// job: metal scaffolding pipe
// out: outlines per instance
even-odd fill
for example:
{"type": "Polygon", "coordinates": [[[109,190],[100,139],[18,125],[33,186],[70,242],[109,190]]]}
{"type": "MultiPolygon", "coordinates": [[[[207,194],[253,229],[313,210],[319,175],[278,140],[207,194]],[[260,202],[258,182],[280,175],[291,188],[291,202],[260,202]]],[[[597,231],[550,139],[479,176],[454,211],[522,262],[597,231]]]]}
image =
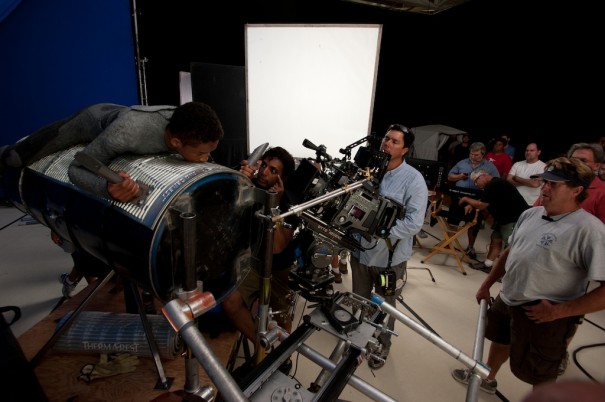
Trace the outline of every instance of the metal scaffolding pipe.
{"type": "Polygon", "coordinates": [[[474,359],[467,355],[459,349],[450,344],[434,333],[399,311],[384,300],[380,295],[372,294],[371,300],[380,306],[381,309],[401,322],[428,340],[478,374],[483,378],[487,377],[490,370],[481,362],[474,359]]]}
{"type": "MultiPolygon", "coordinates": [[[[396,400],[385,394],[368,383],[353,374],[349,380],[348,384],[375,401],[396,402],[396,400]]],[[[321,354],[305,344],[301,344],[297,350],[298,352],[323,368],[327,370],[332,371],[336,368],[336,364],[321,354]]]]}

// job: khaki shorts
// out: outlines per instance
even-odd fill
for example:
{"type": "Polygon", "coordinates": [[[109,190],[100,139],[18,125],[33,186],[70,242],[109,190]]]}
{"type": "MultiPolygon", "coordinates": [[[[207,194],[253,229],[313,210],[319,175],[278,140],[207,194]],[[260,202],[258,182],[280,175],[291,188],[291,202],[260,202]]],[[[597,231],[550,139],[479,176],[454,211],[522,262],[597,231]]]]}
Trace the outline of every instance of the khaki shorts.
{"type": "Polygon", "coordinates": [[[516,222],[512,222],[514,223],[510,223],[502,225],[496,223],[492,228],[493,230],[491,237],[494,239],[502,240],[503,244],[502,248],[506,248],[509,243],[509,239],[514,229],[516,222]]]}
{"type": "Polygon", "coordinates": [[[488,311],[485,337],[493,342],[510,346],[510,368],[515,376],[525,382],[534,385],[556,380],[559,366],[567,351],[567,339],[573,336],[581,320],[581,317],[571,317],[560,319],[550,322],[538,324],[527,318],[523,306],[508,307],[498,295],[488,311]]]}
{"type": "MultiPolygon", "coordinates": [[[[269,302],[271,308],[275,311],[279,311],[278,316],[284,317],[289,310],[293,294],[288,283],[289,269],[272,272],[270,285],[271,285],[270,301],[269,302]]],[[[261,287],[261,277],[259,273],[256,269],[251,269],[239,286],[238,289],[247,307],[250,309],[255,301],[260,297],[261,287]]]]}

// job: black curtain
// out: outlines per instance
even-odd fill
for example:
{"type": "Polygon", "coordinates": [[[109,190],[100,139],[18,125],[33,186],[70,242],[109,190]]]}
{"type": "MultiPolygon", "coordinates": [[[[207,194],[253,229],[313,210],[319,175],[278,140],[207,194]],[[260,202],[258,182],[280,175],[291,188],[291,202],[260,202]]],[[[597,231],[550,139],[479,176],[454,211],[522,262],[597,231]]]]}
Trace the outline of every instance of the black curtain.
{"type": "Polygon", "coordinates": [[[219,164],[230,167],[238,166],[241,160],[246,159],[248,150],[248,141],[246,107],[245,70],[244,66],[236,66],[194,62],[190,65],[191,73],[192,100],[207,103],[216,111],[222,123],[225,133],[224,137],[217,148],[212,154],[213,159],[219,164]]]}

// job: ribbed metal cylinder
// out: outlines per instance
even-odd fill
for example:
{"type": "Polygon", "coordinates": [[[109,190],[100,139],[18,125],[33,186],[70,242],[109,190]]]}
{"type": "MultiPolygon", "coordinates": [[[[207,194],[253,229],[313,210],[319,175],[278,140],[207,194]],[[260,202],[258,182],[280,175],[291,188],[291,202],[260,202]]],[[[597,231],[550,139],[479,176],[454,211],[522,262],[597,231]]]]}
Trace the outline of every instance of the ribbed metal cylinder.
{"type": "Polygon", "coordinates": [[[72,184],[67,174],[75,153],[83,148],[78,146],[41,159],[24,169],[5,171],[0,179],[4,189],[15,205],[72,243],[78,249],[86,252],[111,266],[115,270],[156,295],[164,302],[171,300],[184,284],[184,244],[191,244],[195,249],[195,257],[196,280],[202,282],[204,291],[210,291],[218,302],[235,287],[254,263],[254,251],[260,238],[258,219],[253,214],[264,205],[255,198],[258,190],[247,177],[235,170],[211,163],[189,163],[173,155],[127,155],[115,159],[109,166],[113,171],[124,170],[134,179],[150,187],[151,191],[141,205],[124,203],[92,194],[72,184]],[[182,214],[195,217],[186,236],[194,238],[184,239],[182,214]]]}

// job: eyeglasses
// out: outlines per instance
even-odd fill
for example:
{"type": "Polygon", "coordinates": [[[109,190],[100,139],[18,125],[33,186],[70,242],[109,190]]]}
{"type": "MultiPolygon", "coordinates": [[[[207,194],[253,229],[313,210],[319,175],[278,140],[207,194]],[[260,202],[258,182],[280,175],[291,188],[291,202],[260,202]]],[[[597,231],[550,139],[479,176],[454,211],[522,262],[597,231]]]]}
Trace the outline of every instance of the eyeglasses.
{"type": "Polygon", "coordinates": [[[475,176],[475,179],[473,181],[473,182],[477,187],[477,181],[482,177],[487,175],[484,173],[479,174],[476,178],[475,176]]]}
{"type": "Polygon", "coordinates": [[[391,130],[401,131],[402,132],[407,134],[409,133],[409,129],[405,126],[400,124],[392,124],[387,128],[387,132],[391,130]]]}

